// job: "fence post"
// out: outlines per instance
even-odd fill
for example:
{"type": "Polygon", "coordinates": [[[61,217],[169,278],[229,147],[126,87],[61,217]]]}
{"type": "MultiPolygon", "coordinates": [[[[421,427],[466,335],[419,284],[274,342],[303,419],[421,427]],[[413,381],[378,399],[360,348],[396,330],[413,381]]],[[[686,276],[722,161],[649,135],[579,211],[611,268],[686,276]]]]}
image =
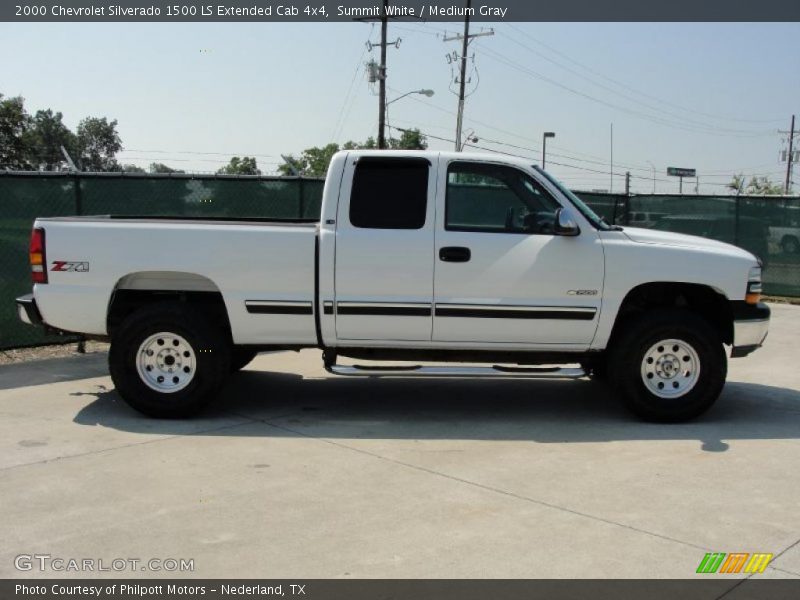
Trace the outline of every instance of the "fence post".
{"type": "Polygon", "coordinates": [[[612,225],[617,223],[617,211],[618,199],[615,197],[611,197],[613,198],[612,211],[612,216],[611,223],[612,225]]]}
{"type": "Polygon", "coordinates": [[[740,215],[740,197],[737,195],[735,198],[735,209],[734,232],[734,245],[738,246],[739,244],[740,215]]]}
{"type": "Polygon", "coordinates": [[[304,180],[301,175],[298,180],[299,200],[299,219],[303,220],[304,216],[305,199],[304,196],[304,180]]]}
{"type": "Polygon", "coordinates": [[[624,222],[623,220],[624,225],[630,225],[630,196],[627,196],[624,201],[624,222]]]}
{"type": "Polygon", "coordinates": [[[76,215],[82,215],[82,198],[81,183],[81,179],[79,174],[75,173],[73,177],[74,177],[75,196],[75,209],[76,215]]]}

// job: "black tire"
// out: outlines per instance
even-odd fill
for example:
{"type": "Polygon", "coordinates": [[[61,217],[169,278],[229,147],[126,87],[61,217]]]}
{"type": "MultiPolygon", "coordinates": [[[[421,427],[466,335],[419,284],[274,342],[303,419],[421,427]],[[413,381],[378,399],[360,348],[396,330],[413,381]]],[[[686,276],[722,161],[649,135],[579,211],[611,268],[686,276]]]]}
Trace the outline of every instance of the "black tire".
{"type": "MultiPolygon", "coordinates": [[[[230,346],[225,333],[196,311],[180,303],[161,303],[142,308],[127,317],[113,335],[109,356],[109,366],[112,379],[118,392],[131,407],[149,416],[159,418],[184,418],[198,413],[214,398],[229,374],[230,346]],[[172,359],[173,363],[161,362],[175,367],[175,381],[184,376],[182,370],[187,369],[184,387],[171,392],[159,391],[146,383],[144,370],[154,372],[153,365],[140,366],[142,360],[160,361],[161,350],[154,358],[146,359],[140,349],[145,342],[160,333],[175,335],[173,342],[181,337],[186,344],[186,350],[179,344],[174,345],[182,351],[178,360],[186,360],[185,365],[172,359]]],[[[155,374],[164,372],[167,377],[173,376],[161,370],[168,368],[156,365],[155,374]]]]}
{"type": "Polygon", "coordinates": [[[608,381],[608,359],[604,356],[599,357],[594,357],[585,361],[580,363],[584,370],[591,379],[599,381],[608,381]]]}
{"type": "Polygon", "coordinates": [[[644,420],[656,422],[682,422],[698,416],[708,410],[717,399],[724,385],[727,373],[727,360],[723,345],[716,332],[704,319],[689,311],[674,309],[656,309],[630,320],[619,335],[615,337],[609,363],[609,376],[627,408],[644,420]],[[660,359],[662,355],[668,363],[675,359],[668,367],[673,374],[675,364],[681,365],[672,379],[664,379],[655,372],[658,361],[647,363],[650,350],[660,359]],[[696,358],[699,362],[693,387],[687,384],[688,392],[670,389],[670,383],[677,388],[686,381],[680,378],[693,376],[689,370],[683,371],[685,365],[693,365],[696,358]],[[665,348],[655,345],[664,340],[676,340],[680,345],[665,348]],[[647,385],[656,386],[667,382],[666,391],[650,390],[647,385]],[[654,392],[684,394],[677,397],[660,397],[654,392]],[[682,349],[684,344],[695,352],[694,358],[682,349]],[[650,382],[645,385],[645,375],[650,382]],[[659,356],[658,351],[667,353],[659,356]]]}
{"type": "Polygon", "coordinates": [[[234,346],[231,351],[230,366],[230,372],[233,373],[239,371],[249,364],[257,355],[258,351],[250,349],[246,347],[238,346],[234,346]]]}

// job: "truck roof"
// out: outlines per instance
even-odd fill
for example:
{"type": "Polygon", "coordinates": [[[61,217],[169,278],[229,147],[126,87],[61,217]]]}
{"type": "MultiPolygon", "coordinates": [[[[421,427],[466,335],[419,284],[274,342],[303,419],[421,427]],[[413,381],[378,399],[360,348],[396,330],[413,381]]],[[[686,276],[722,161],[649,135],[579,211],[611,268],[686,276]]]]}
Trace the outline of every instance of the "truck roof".
{"type": "Polygon", "coordinates": [[[418,150],[371,150],[344,150],[339,153],[346,153],[355,157],[414,157],[425,158],[432,161],[442,158],[450,160],[458,159],[485,162],[492,162],[517,165],[529,168],[537,161],[498,153],[481,153],[446,151],[418,150]]]}

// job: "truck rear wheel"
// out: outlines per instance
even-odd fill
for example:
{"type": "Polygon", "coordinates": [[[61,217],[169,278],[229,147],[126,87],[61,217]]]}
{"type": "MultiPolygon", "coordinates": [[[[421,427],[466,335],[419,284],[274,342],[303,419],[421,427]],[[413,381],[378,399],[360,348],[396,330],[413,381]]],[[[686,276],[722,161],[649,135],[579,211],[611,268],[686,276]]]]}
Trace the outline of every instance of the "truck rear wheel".
{"type": "Polygon", "coordinates": [[[110,373],[117,391],[130,406],[149,416],[160,418],[178,418],[190,416],[202,410],[216,394],[229,374],[230,349],[223,332],[186,306],[176,303],[163,303],[142,308],[128,317],[113,335],[109,358],[110,373]]]}
{"type": "Polygon", "coordinates": [[[711,407],[718,397],[724,385],[727,372],[727,361],[723,346],[716,332],[703,319],[691,312],[672,309],[658,309],[644,314],[629,323],[613,343],[610,366],[610,376],[624,403],[634,414],[648,421],[663,422],[677,422],[689,420],[703,413],[711,407]]]}

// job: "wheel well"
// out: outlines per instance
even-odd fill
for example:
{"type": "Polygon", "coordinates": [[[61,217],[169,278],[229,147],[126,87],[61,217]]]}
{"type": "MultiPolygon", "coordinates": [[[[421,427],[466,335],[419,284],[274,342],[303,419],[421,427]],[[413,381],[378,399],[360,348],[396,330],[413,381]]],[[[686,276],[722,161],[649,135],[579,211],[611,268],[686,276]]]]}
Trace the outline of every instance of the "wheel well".
{"type": "Polygon", "coordinates": [[[723,294],[706,285],[668,282],[653,282],[638,286],[629,291],[621,305],[611,334],[612,338],[621,331],[625,323],[642,312],[656,308],[683,308],[696,314],[708,322],[717,332],[722,342],[730,345],[733,341],[733,315],[730,303],[723,294]]]}
{"type": "Polygon", "coordinates": [[[109,335],[113,335],[114,331],[124,320],[128,316],[137,310],[145,306],[158,303],[169,302],[183,303],[201,311],[213,321],[222,324],[227,338],[231,340],[231,331],[226,307],[221,293],[215,292],[177,290],[156,290],[118,289],[112,294],[107,317],[107,330],[109,335]]]}

